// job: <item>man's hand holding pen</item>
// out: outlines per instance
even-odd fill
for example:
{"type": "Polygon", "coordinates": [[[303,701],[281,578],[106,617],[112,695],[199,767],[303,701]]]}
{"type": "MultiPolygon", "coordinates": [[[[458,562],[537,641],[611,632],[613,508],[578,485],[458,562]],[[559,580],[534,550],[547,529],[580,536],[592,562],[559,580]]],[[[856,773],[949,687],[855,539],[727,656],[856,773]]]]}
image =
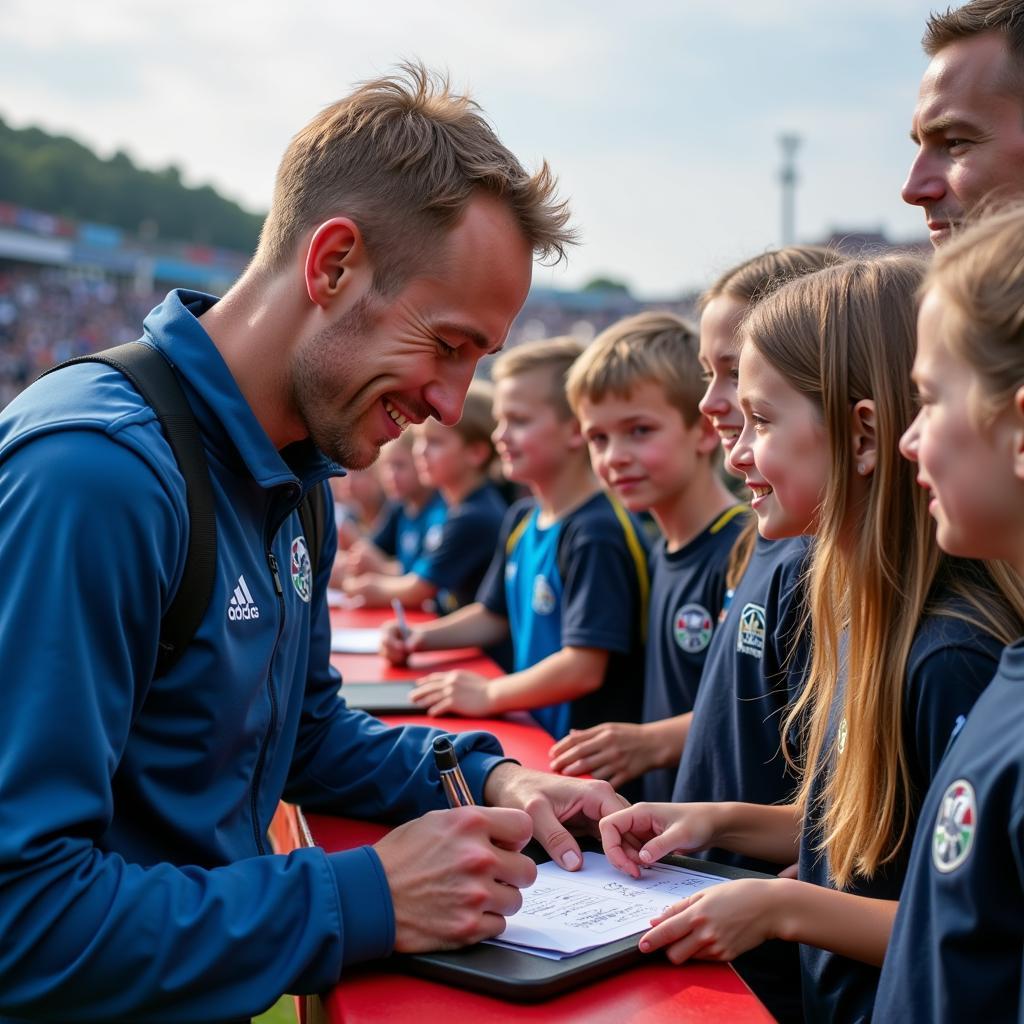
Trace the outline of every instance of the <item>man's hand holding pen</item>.
{"type": "Polygon", "coordinates": [[[528,813],[510,808],[468,806],[432,812],[393,830],[375,844],[391,889],[396,928],[395,949],[400,952],[417,952],[458,947],[498,935],[504,930],[506,917],[517,912],[523,902],[520,890],[532,884],[536,877],[536,863],[520,852],[532,836],[532,821],[528,813]]]}

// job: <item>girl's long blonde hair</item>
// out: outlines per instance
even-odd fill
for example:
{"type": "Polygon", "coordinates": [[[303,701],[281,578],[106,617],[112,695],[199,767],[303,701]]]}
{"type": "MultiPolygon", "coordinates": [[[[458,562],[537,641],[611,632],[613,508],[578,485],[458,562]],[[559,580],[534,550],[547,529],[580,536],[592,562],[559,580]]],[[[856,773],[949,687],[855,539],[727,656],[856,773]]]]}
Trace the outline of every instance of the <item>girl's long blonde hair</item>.
{"type": "Polygon", "coordinates": [[[807,808],[813,773],[825,769],[827,778],[820,790],[822,834],[833,882],[841,888],[857,874],[868,878],[907,842],[919,794],[914,794],[903,740],[903,698],[908,657],[923,614],[935,612],[961,616],[1007,643],[1018,635],[1024,618],[1024,589],[1006,568],[951,559],[938,550],[924,490],[916,484],[914,467],[899,455],[898,440],[916,414],[909,376],[915,349],[916,295],[924,275],[924,261],[906,255],[849,261],[788,283],[753,309],[742,329],[743,337],[795,388],[818,405],[828,437],[832,465],[819,510],[817,534],[807,580],[806,626],[811,637],[811,662],[805,687],[786,717],[783,733],[787,759],[794,760],[784,738],[794,732],[801,737],[802,780],[798,800],[807,808]],[[864,496],[856,500],[850,486],[854,469],[852,408],[863,398],[874,401],[877,459],[864,496]],[[941,586],[944,595],[962,597],[963,611],[929,605],[941,586]],[[830,726],[845,717],[848,738],[841,758],[837,748],[839,728],[829,740],[830,726]],[[843,679],[841,712],[833,708],[843,679]],[[846,650],[841,664],[840,637],[846,634],[846,650]]]}

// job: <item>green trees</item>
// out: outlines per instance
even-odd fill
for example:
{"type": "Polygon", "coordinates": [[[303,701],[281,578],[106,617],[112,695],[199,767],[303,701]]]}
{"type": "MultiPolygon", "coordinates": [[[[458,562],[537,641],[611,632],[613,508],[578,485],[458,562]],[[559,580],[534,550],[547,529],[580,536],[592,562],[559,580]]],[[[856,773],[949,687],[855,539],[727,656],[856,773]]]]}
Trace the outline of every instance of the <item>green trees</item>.
{"type": "Polygon", "coordinates": [[[0,200],[79,220],[95,221],[152,237],[211,245],[248,252],[254,248],[263,218],[220,196],[210,185],[192,189],[182,184],[180,170],[172,165],[158,172],[138,168],[126,153],[119,151],[106,161],[72,138],[50,135],[37,128],[13,129],[0,118],[0,200]]]}

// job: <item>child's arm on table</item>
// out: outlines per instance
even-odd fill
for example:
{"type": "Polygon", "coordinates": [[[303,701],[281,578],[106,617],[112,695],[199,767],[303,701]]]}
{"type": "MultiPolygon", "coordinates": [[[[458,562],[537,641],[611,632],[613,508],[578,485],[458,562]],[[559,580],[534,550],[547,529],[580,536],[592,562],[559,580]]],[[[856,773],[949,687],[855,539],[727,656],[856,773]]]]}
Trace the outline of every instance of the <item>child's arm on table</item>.
{"type": "Polygon", "coordinates": [[[413,701],[424,706],[431,715],[457,713],[472,716],[489,716],[512,710],[524,710],[575,699],[601,687],[609,655],[607,651],[594,648],[565,647],[525,670],[496,678],[488,679],[464,672],[442,672],[429,675],[420,680],[411,695],[413,701]]]}

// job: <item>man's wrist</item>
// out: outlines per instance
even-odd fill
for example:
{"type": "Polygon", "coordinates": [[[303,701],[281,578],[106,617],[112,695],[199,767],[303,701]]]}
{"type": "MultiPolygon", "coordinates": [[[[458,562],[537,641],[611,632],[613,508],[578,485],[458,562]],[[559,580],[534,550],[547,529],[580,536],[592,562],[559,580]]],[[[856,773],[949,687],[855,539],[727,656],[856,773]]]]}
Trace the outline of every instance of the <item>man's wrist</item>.
{"type": "Polygon", "coordinates": [[[489,772],[484,782],[482,792],[485,804],[491,806],[508,806],[503,799],[507,787],[522,770],[522,766],[511,758],[496,763],[489,772]]]}

